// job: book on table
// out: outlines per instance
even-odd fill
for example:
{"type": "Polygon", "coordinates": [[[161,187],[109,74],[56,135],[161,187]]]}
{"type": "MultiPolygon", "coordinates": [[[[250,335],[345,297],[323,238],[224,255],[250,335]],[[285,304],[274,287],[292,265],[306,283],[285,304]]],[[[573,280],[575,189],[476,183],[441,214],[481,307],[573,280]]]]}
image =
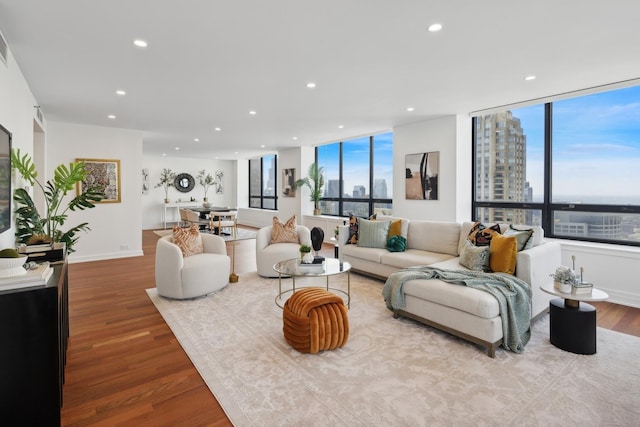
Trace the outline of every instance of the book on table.
{"type": "Polygon", "coordinates": [[[302,273],[323,273],[325,270],[325,263],[324,261],[320,263],[304,263],[300,262],[299,265],[299,271],[302,273]]]}
{"type": "Polygon", "coordinates": [[[0,291],[39,286],[43,286],[47,283],[53,272],[53,269],[48,261],[43,263],[39,264],[34,268],[27,270],[26,274],[8,277],[4,278],[0,278],[0,291]]]}

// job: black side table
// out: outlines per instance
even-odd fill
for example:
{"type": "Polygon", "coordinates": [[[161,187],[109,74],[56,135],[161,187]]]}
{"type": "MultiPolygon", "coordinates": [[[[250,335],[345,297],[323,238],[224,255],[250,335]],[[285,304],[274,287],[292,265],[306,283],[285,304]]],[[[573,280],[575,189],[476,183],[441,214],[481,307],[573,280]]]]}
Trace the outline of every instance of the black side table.
{"type": "Polygon", "coordinates": [[[563,350],[578,354],[591,355],[596,353],[596,308],[584,301],[605,301],[609,295],[600,290],[594,288],[590,294],[579,294],[563,293],[554,288],[553,284],[539,286],[545,292],[561,298],[550,300],[550,343],[563,350]]]}

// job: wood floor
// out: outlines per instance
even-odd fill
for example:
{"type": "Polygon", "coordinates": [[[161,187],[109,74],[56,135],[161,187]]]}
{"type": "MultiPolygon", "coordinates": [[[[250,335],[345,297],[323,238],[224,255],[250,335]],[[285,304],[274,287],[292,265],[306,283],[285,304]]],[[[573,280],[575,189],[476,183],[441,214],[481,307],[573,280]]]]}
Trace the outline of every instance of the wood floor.
{"type": "MultiPolygon", "coordinates": [[[[70,333],[62,414],[62,425],[69,426],[230,426],[230,422],[146,294],[145,289],[154,287],[154,269],[155,247],[158,236],[151,231],[143,231],[143,250],[145,255],[140,257],[74,264],[69,265],[70,333]]],[[[640,337],[640,309],[632,308],[604,302],[598,304],[598,326],[640,337]]],[[[242,273],[255,271],[255,240],[247,240],[236,246],[235,270],[240,276],[240,282],[229,286],[242,286],[242,273]]],[[[328,245],[321,252],[327,256],[332,256],[333,248],[328,245]]]]}

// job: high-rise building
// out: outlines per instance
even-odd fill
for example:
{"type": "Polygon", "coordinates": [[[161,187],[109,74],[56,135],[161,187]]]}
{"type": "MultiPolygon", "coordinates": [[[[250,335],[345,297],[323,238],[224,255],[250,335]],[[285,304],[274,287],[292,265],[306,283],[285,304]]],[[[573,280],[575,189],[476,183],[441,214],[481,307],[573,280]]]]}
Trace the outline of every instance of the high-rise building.
{"type": "Polygon", "coordinates": [[[336,198],[340,196],[340,182],[341,181],[332,179],[327,181],[327,184],[325,188],[325,192],[324,197],[336,197],[336,198]]]}
{"type": "Polygon", "coordinates": [[[374,179],[373,193],[373,198],[381,199],[385,199],[388,197],[387,194],[387,184],[385,179],[374,179]]]}
{"type": "Polygon", "coordinates": [[[365,198],[366,196],[366,190],[364,186],[362,185],[355,185],[353,188],[353,198],[365,198]]]}
{"type": "MultiPolygon", "coordinates": [[[[526,137],[521,126],[520,120],[509,111],[478,117],[476,121],[476,200],[524,202],[532,193],[530,188],[525,189],[526,169],[526,137]]],[[[493,208],[491,209],[482,209],[478,219],[484,222],[505,222],[519,224],[526,223],[527,218],[523,209],[493,208]]]]}

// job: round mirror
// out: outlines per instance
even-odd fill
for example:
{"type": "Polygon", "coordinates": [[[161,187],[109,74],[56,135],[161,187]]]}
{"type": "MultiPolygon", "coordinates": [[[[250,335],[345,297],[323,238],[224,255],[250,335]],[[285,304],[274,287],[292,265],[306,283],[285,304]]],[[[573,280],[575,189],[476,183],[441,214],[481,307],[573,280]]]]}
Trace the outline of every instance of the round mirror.
{"type": "Polygon", "coordinates": [[[195,185],[195,181],[193,177],[189,174],[185,173],[181,173],[175,176],[174,185],[177,190],[184,193],[191,191],[195,185]]]}

